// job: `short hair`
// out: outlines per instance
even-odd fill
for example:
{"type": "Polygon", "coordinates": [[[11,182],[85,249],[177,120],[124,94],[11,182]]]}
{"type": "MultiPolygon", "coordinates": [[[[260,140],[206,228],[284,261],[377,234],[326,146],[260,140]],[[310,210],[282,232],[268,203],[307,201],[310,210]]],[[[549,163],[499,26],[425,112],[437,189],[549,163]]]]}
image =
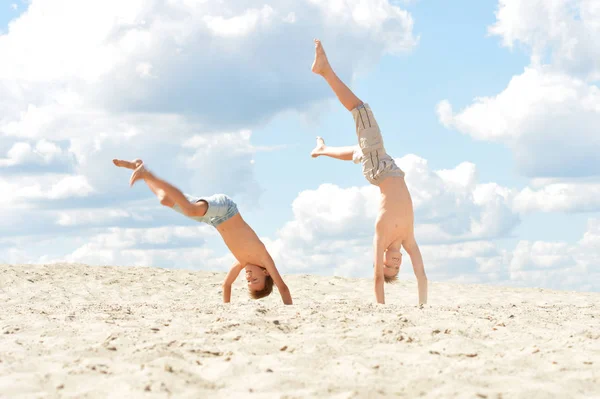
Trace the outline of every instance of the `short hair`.
{"type": "Polygon", "coordinates": [[[384,275],[384,279],[385,283],[393,284],[397,282],[398,280],[397,275],[392,276],[388,276],[384,275]]]}
{"type": "Polygon", "coordinates": [[[273,289],[273,285],[274,283],[272,278],[269,274],[265,278],[264,287],[263,289],[259,291],[249,290],[249,294],[252,299],[258,299],[263,298],[271,294],[273,289]]]}

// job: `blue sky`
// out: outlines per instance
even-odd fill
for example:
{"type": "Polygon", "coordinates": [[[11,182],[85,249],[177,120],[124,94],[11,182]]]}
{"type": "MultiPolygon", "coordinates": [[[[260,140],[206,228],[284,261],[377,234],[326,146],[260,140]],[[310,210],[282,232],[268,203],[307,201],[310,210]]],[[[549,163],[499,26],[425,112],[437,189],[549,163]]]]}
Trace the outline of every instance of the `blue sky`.
{"type": "Polygon", "coordinates": [[[14,2],[6,1],[2,3],[2,8],[0,12],[0,25],[3,33],[6,33],[8,23],[13,19],[19,16],[24,9],[18,7],[22,3],[18,2],[14,2]],[[13,4],[16,5],[18,9],[14,9],[13,4]]]}
{"type": "MultiPolygon", "coordinates": [[[[0,56],[8,62],[0,71],[0,188],[11,193],[5,201],[4,218],[13,222],[0,229],[0,261],[11,263],[73,261],[94,264],[149,265],[225,271],[232,259],[215,233],[162,208],[143,187],[127,188],[128,173],[110,167],[111,157],[142,157],[155,172],[193,195],[223,192],[235,198],[245,218],[264,240],[283,272],[369,276],[370,240],[375,210],[364,206],[376,196],[354,164],[308,157],[318,134],[332,145],[352,145],[356,141],[351,115],[339,105],[323,80],[310,73],[314,36],[322,38],[332,64],[360,98],[371,105],[383,131],[387,149],[404,168],[415,204],[417,229],[430,279],[581,290],[600,289],[597,247],[600,243],[600,166],[591,155],[600,146],[593,125],[600,120],[599,66],[590,52],[600,31],[584,21],[597,17],[591,1],[559,1],[530,10],[515,0],[467,2],[419,1],[407,3],[349,0],[339,9],[333,1],[234,2],[226,9],[213,0],[192,8],[187,2],[135,4],[120,9],[117,1],[88,7],[76,2],[64,8],[34,0],[0,5],[0,56]],[[40,215],[31,223],[31,211],[40,215]]],[[[411,279],[410,262],[406,262],[401,277],[411,279]]]]}

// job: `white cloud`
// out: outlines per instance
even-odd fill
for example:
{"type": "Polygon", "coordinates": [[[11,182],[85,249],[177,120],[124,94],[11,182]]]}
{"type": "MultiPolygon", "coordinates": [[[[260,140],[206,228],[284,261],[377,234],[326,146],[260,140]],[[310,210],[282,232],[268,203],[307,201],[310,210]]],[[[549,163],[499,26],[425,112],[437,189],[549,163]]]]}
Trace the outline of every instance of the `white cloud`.
{"type": "Polygon", "coordinates": [[[416,45],[418,39],[412,36],[413,22],[412,16],[407,12],[385,0],[373,0],[369,1],[359,0],[349,0],[345,1],[333,0],[308,0],[313,4],[319,6],[326,16],[328,24],[355,24],[364,29],[375,39],[383,41],[385,52],[396,53],[409,49],[416,45]]]}
{"type": "Polygon", "coordinates": [[[28,142],[17,142],[9,149],[5,158],[0,158],[0,167],[6,167],[27,164],[32,164],[47,165],[56,161],[59,162],[68,162],[69,158],[68,154],[56,144],[47,140],[43,139],[39,141],[33,146],[28,142]]]}
{"type": "Polygon", "coordinates": [[[260,9],[248,9],[242,14],[228,18],[221,16],[215,16],[207,15],[202,18],[211,33],[216,36],[225,37],[243,37],[256,30],[259,25],[269,25],[275,13],[274,9],[270,5],[265,5],[260,9]]]}
{"type": "Polygon", "coordinates": [[[583,176],[596,174],[600,167],[600,162],[596,155],[600,150],[600,143],[595,126],[600,124],[600,88],[562,74],[551,73],[544,69],[527,68],[523,74],[513,78],[507,88],[497,96],[477,99],[476,103],[468,107],[457,114],[453,114],[449,103],[445,101],[438,105],[438,116],[446,127],[455,129],[469,135],[478,140],[494,141],[503,143],[512,149],[519,169],[522,174],[533,177],[538,176],[583,176]]]}
{"type": "Polygon", "coordinates": [[[3,248],[0,257],[0,263],[7,264],[20,264],[31,263],[31,256],[26,249],[14,248],[3,248]]]}
{"type": "MultiPolygon", "coordinates": [[[[458,259],[470,259],[470,267],[477,269],[478,265],[473,259],[480,254],[491,251],[482,241],[505,236],[518,224],[520,218],[511,211],[511,191],[495,184],[478,184],[475,165],[464,163],[451,170],[431,171],[424,159],[411,155],[395,160],[406,173],[406,180],[413,199],[416,223],[416,236],[424,252],[433,256],[438,269],[458,259]],[[459,243],[466,240],[474,242],[459,243]]],[[[334,269],[336,274],[349,275],[369,275],[372,262],[372,250],[371,246],[374,222],[379,204],[379,193],[377,187],[370,185],[342,188],[332,184],[323,184],[316,189],[302,191],[292,204],[294,218],[279,230],[275,239],[268,240],[268,246],[283,269],[288,270],[317,273],[334,269]]]]}
{"type": "Polygon", "coordinates": [[[477,183],[477,172],[474,164],[465,162],[450,170],[432,171],[428,168],[427,161],[413,155],[408,155],[396,161],[406,174],[406,180],[411,192],[415,210],[415,217],[418,221],[417,232],[422,239],[432,243],[482,239],[503,236],[519,223],[519,218],[511,211],[513,191],[493,183],[477,183]]]}
{"type": "MultiPolygon", "coordinates": [[[[0,53],[4,55],[0,68],[0,147],[7,150],[0,157],[0,165],[26,175],[18,182],[5,174],[0,182],[11,193],[1,200],[14,205],[17,198],[21,207],[31,207],[31,200],[88,196],[96,204],[117,197],[123,203],[147,193],[144,188],[127,189],[128,172],[112,167],[111,158],[143,158],[155,172],[187,192],[201,194],[224,192],[237,198],[244,195],[256,200],[261,189],[254,176],[253,157],[255,152],[277,148],[261,148],[251,144],[250,129],[286,109],[305,110],[331,95],[309,71],[313,55],[312,37],[316,32],[330,45],[330,57],[340,61],[339,73],[350,77],[358,67],[373,64],[383,53],[408,50],[415,45],[411,15],[383,0],[372,2],[349,1],[344,8],[335,7],[335,2],[268,1],[264,2],[230,1],[225,8],[220,0],[121,1],[113,0],[90,4],[76,0],[32,0],[22,14],[10,23],[8,33],[0,35],[0,53]],[[32,164],[45,168],[32,171],[32,164]],[[356,54],[357,46],[366,50],[356,54]]],[[[68,226],[74,223],[65,213],[59,219],[68,226]]]]}
{"type": "Polygon", "coordinates": [[[304,109],[329,94],[309,72],[313,49],[312,34],[319,33],[326,44],[330,38],[332,58],[341,60],[339,73],[348,77],[358,65],[370,65],[384,53],[408,50],[416,45],[411,15],[385,0],[368,2],[352,0],[343,7],[336,7],[337,1],[322,2],[281,0],[261,3],[231,0],[224,8],[220,0],[190,2],[181,0],[162,2],[135,0],[126,3],[112,0],[95,5],[73,0],[34,0],[20,17],[12,22],[8,34],[0,36],[0,51],[7,61],[0,66],[0,99],[5,96],[12,100],[0,105],[12,111],[3,115],[17,115],[28,106],[41,107],[52,105],[57,92],[70,91],[80,94],[83,105],[122,111],[135,111],[187,114],[213,130],[245,127],[262,122],[285,109],[304,109]],[[255,95],[260,92],[262,101],[255,101],[255,95]],[[364,49],[357,55],[356,47],[364,49]]]}
{"type": "Polygon", "coordinates": [[[292,24],[296,22],[296,16],[294,12],[289,12],[287,16],[283,18],[283,20],[284,22],[292,24]]]}
{"type": "Polygon", "coordinates": [[[6,159],[0,159],[0,166],[10,166],[18,164],[28,160],[33,154],[32,147],[27,143],[23,142],[19,142],[14,144],[8,152],[6,159]]]}
{"type": "Polygon", "coordinates": [[[153,68],[152,64],[144,62],[137,64],[136,70],[140,77],[145,78],[155,78],[157,77],[152,74],[152,68],[153,68]]]}
{"type": "Polygon", "coordinates": [[[71,196],[86,196],[93,192],[94,190],[88,182],[85,176],[66,176],[58,181],[55,185],[54,183],[48,193],[48,199],[60,199],[67,198],[71,196]]]}
{"type": "MultiPolygon", "coordinates": [[[[519,241],[513,249],[501,248],[497,243],[498,238],[506,237],[519,222],[516,211],[524,211],[522,204],[523,193],[491,183],[478,183],[476,167],[471,163],[461,163],[455,169],[430,171],[426,161],[413,155],[396,160],[406,173],[406,179],[413,198],[416,217],[416,234],[425,262],[426,270],[431,281],[451,281],[465,283],[487,283],[518,286],[535,286],[558,289],[599,290],[593,281],[600,281],[600,257],[596,249],[600,243],[600,220],[591,219],[586,232],[578,243],[519,241]]],[[[369,186],[342,188],[332,184],[323,184],[316,189],[302,191],[292,204],[294,218],[279,230],[274,238],[263,238],[266,244],[280,268],[285,272],[295,272],[367,277],[371,275],[373,258],[371,242],[379,195],[376,187],[369,186]]],[[[410,257],[405,254],[401,278],[412,278],[410,257]]],[[[544,188],[553,181],[534,180],[533,188],[544,188]]]]}
{"type": "Polygon", "coordinates": [[[600,7],[596,0],[556,0],[552,1],[538,0],[525,2],[518,0],[499,0],[496,23],[488,29],[491,34],[501,36],[505,46],[513,47],[516,42],[520,42],[531,49],[533,63],[544,62],[546,52],[550,53],[550,63],[562,71],[588,79],[595,80],[600,78],[600,50],[596,44],[600,39],[600,7]]]}
{"type": "Polygon", "coordinates": [[[449,101],[443,100],[437,106],[438,118],[444,126],[457,130],[476,139],[502,143],[512,149],[519,173],[529,177],[552,177],[597,176],[600,169],[600,162],[596,155],[600,150],[600,142],[596,128],[600,123],[600,88],[592,82],[600,78],[600,53],[596,44],[600,38],[600,9],[594,0],[566,0],[525,2],[513,0],[500,0],[496,24],[490,27],[490,33],[501,36],[505,45],[512,46],[517,42],[524,44],[531,52],[532,62],[523,73],[512,78],[505,90],[495,96],[476,98],[474,103],[455,113],[449,101]],[[547,53],[552,54],[548,60],[543,55],[547,53]]]}
{"type": "Polygon", "coordinates": [[[0,196],[0,202],[3,206],[14,205],[24,205],[24,202],[35,200],[59,200],[71,197],[85,197],[90,195],[96,191],[90,184],[85,176],[77,175],[54,175],[50,174],[42,177],[38,177],[20,176],[16,178],[0,178],[0,192],[2,192],[2,196],[0,196]]]}
{"type": "Polygon", "coordinates": [[[86,226],[98,224],[104,224],[109,223],[113,224],[125,219],[132,219],[136,221],[152,221],[152,217],[141,212],[133,212],[123,209],[108,209],[102,208],[100,209],[80,209],[59,211],[56,220],[56,224],[60,226],[86,226]]]}
{"type": "Polygon", "coordinates": [[[67,255],[52,259],[52,261],[79,262],[94,265],[162,266],[167,267],[208,269],[215,255],[213,250],[205,247],[205,240],[213,237],[218,233],[208,225],[195,225],[193,226],[167,226],[146,229],[136,228],[110,228],[103,232],[86,238],[84,243],[67,255]]]}
{"type": "Polygon", "coordinates": [[[537,211],[548,212],[595,212],[600,211],[600,183],[597,179],[585,180],[575,180],[557,179],[542,183],[534,183],[531,187],[527,187],[522,190],[514,197],[513,208],[516,212],[524,213],[537,211]]]}
{"type": "Polygon", "coordinates": [[[600,256],[597,250],[600,239],[600,220],[591,218],[588,223],[588,228],[581,239],[575,245],[562,242],[520,241],[515,249],[509,268],[510,279],[512,283],[528,286],[534,286],[561,289],[592,291],[598,291],[600,287],[600,256]]]}
{"type": "MultiPolygon", "coordinates": [[[[491,241],[473,241],[464,243],[433,245],[425,245],[420,247],[424,260],[428,278],[434,281],[451,281],[461,283],[507,283],[508,265],[513,256],[510,252],[499,248],[491,241]]],[[[405,255],[406,267],[410,267],[410,258],[405,255]]]]}
{"type": "Polygon", "coordinates": [[[540,242],[536,242],[520,241],[514,252],[514,257],[511,263],[511,271],[515,272],[523,269],[528,266],[536,268],[553,268],[567,264],[573,261],[572,257],[568,253],[569,246],[565,243],[555,242],[556,243],[540,242]]]}

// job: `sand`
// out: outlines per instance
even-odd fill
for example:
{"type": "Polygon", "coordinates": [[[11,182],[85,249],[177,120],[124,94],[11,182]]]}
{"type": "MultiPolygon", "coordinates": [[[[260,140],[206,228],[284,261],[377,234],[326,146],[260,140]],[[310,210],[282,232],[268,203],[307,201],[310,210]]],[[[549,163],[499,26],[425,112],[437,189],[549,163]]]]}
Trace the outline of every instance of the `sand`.
{"type": "Polygon", "coordinates": [[[46,265],[0,265],[0,397],[20,398],[57,397],[97,398],[102,397],[125,398],[290,398],[313,397],[350,398],[386,397],[493,398],[600,398],[600,294],[430,282],[430,305],[416,307],[416,284],[409,281],[386,287],[387,305],[374,305],[371,280],[301,275],[285,276],[296,304],[284,307],[276,290],[267,300],[251,301],[241,279],[234,286],[231,304],[221,304],[221,283],[225,273],[135,267],[96,267],[68,264],[46,265]]]}

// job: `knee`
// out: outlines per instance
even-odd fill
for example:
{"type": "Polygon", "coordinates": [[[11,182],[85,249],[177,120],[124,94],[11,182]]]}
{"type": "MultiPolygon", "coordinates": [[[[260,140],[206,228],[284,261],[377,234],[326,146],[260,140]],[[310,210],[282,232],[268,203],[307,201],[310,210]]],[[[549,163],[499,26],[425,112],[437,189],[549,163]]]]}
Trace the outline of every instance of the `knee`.
{"type": "Polygon", "coordinates": [[[169,207],[173,207],[174,206],[174,202],[168,198],[166,197],[161,199],[160,200],[160,204],[163,206],[169,207]]]}
{"type": "Polygon", "coordinates": [[[194,211],[192,207],[188,204],[184,204],[186,205],[182,207],[182,211],[184,215],[189,217],[196,216],[194,211]]]}
{"type": "Polygon", "coordinates": [[[168,207],[173,207],[175,203],[174,202],[173,200],[166,195],[164,191],[161,190],[157,195],[161,205],[168,207]]]}

